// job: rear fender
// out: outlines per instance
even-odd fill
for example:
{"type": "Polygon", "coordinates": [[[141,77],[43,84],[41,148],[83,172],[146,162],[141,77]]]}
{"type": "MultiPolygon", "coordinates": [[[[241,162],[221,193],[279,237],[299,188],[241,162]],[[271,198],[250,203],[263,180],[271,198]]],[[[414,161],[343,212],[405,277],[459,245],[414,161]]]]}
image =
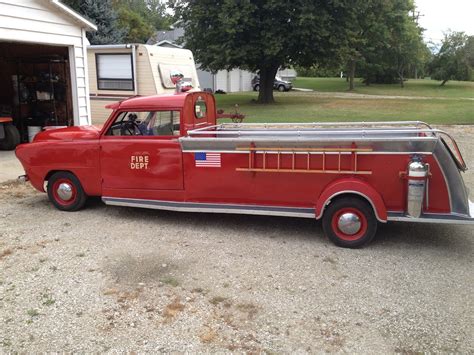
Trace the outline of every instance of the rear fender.
{"type": "Polygon", "coordinates": [[[321,218],[324,212],[325,207],[331,202],[331,200],[337,196],[348,195],[359,195],[370,203],[378,221],[385,223],[387,220],[387,211],[383,200],[381,196],[371,185],[364,181],[356,178],[344,178],[335,181],[328,185],[322,192],[317,201],[315,214],[317,219],[321,218]]]}

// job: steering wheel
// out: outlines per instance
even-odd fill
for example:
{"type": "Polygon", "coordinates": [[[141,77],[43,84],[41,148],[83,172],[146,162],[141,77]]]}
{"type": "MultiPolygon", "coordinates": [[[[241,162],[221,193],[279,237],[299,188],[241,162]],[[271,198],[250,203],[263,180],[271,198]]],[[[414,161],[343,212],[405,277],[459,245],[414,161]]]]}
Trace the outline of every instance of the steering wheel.
{"type": "Polygon", "coordinates": [[[125,122],[120,122],[120,134],[123,136],[130,136],[143,135],[143,133],[140,129],[138,124],[136,122],[132,121],[127,121],[125,122]]]}

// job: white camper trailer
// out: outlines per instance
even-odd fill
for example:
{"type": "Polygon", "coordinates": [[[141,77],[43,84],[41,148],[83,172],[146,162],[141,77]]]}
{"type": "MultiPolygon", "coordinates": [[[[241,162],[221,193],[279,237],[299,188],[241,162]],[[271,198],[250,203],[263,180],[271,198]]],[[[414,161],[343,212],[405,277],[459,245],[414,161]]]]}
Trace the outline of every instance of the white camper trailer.
{"type": "Polygon", "coordinates": [[[181,73],[192,82],[193,88],[199,91],[200,87],[192,52],[188,50],[179,48],[169,48],[150,45],[134,44],[127,44],[123,45],[94,45],[88,47],[88,58],[91,114],[93,123],[103,123],[108,117],[111,111],[104,106],[133,96],[143,96],[174,92],[176,87],[170,79],[170,72],[177,71],[181,73]]]}

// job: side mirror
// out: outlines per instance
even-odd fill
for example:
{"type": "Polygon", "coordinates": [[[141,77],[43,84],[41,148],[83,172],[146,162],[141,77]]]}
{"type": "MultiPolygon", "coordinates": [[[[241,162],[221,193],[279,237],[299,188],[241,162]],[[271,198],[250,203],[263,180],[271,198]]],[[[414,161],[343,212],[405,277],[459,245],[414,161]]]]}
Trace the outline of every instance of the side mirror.
{"type": "Polygon", "coordinates": [[[170,78],[172,83],[175,85],[181,80],[185,77],[184,76],[180,71],[176,70],[172,70],[170,73],[170,78]]]}

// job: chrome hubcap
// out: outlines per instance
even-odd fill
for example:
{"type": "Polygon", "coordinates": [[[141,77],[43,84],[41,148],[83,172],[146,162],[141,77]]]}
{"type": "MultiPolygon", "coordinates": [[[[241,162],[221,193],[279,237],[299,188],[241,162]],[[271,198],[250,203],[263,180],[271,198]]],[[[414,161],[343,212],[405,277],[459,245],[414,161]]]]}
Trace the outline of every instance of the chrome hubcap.
{"type": "Polygon", "coordinates": [[[72,185],[67,183],[61,183],[58,188],[57,191],[58,196],[63,200],[66,201],[71,199],[73,195],[73,192],[72,185]]]}
{"type": "Polygon", "coordinates": [[[347,235],[353,235],[360,231],[361,227],[361,223],[360,219],[356,214],[347,212],[349,213],[347,213],[342,214],[339,218],[338,223],[338,227],[340,231],[347,235]]]}

